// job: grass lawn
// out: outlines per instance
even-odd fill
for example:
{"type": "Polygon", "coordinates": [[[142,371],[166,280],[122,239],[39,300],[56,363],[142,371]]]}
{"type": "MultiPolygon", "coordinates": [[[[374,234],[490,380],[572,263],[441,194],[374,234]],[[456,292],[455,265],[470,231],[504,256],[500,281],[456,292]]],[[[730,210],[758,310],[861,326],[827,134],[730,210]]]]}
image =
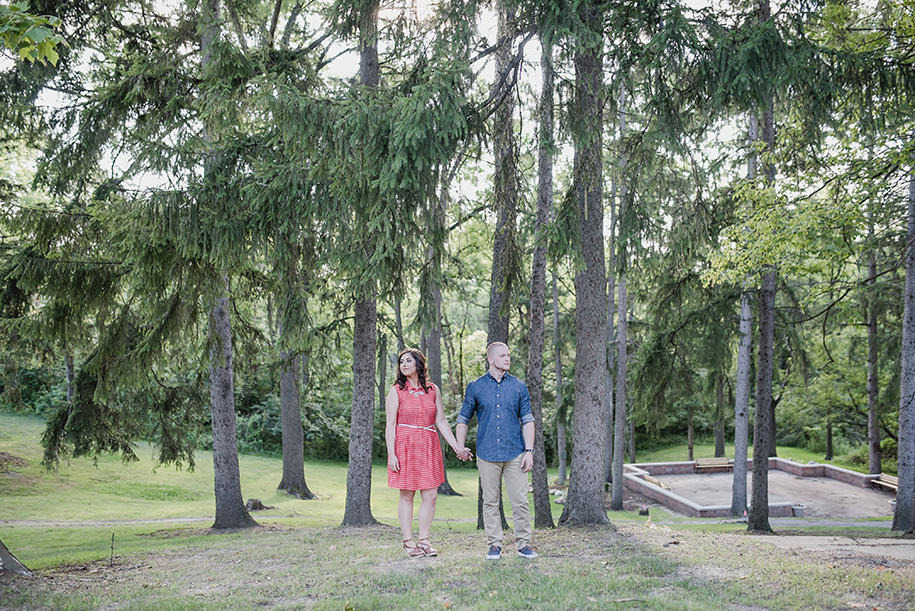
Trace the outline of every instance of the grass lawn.
{"type": "Polygon", "coordinates": [[[243,497],[258,498],[277,509],[254,513],[262,528],[213,534],[213,474],[210,454],[199,454],[195,472],[154,469],[153,449],[139,446],[140,462],[125,464],[113,457],[70,460],[49,474],[40,467],[41,419],[0,413],[0,456],[7,458],[0,473],[0,538],[37,576],[26,578],[0,574],[0,609],[300,609],[727,609],[911,609],[915,594],[915,570],[910,562],[843,552],[839,555],[774,547],[770,537],[747,536],[739,524],[686,525],[673,518],[650,526],[635,513],[609,512],[613,527],[536,530],[533,542],[542,556],[532,562],[509,555],[496,563],[484,560],[484,535],[476,529],[476,470],[450,469],[449,481],[464,497],[439,497],[432,541],[443,552],[438,558],[407,559],[400,549],[395,492],[387,488],[384,467],[379,465],[373,474],[372,510],[380,525],[368,528],[340,528],[344,506],[346,465],[311,461],[305,465],[307,483],[320,499],[304,502],[276,492],[282,468],[279,458],[241,456],[243,497]]]}

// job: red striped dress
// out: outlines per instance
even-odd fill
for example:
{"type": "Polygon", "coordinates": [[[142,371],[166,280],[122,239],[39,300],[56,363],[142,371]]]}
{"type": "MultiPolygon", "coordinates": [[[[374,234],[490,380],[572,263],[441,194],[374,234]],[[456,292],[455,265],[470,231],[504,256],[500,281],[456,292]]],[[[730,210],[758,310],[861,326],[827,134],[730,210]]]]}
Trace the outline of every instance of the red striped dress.
{"type": "Polygon", "coordinates": [[[407,382],[406,389],[402,390],[395,384],[398,398],[397,426],[395,436],[395,455],[398,459],[400,469],[397,473],[388,468],[388,485],[393,488],[405,490],[419,490],[436,488],[445,481],[443,459],[438,434],[434,426],[436,414],[436,388],[430,385],[426,392],[413,388],[407,382]]]}

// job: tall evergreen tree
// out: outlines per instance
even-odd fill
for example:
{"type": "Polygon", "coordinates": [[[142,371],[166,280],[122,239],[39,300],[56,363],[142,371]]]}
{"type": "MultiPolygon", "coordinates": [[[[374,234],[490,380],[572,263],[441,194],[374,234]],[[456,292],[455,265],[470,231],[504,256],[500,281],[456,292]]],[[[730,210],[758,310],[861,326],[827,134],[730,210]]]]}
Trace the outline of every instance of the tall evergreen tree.
{"type": "Polygon", "coordinates": [[[575,275],[576,303],[575,326],[576,343],[575,374],[576,395],[573,422],[573,466],[567,499],[559,523],[571,525],[609,524],[604,502],[603,445],[606,413],[603,394],[606,365],[606,348],[600,340],[606,336],[606,283],[603,226],[602,144],[602,123],[603,91],[602,58],[603,44],[601,4],[585,2],[578,8],[580,18],[587,30],[587,36],[576,41],[574,111],[578,119],[578,128],[573,135],[575,146],[573,181],[582,267],[575,275]]]}
{"type": "MultiPolygon", "coordinates": [[[[353,365],[353,392],[349,449],[349,464],[347,480],[347,495],[343,525],[370,525],[376,523],[370,507],[371,487],[371,466],[374,420],[374,388],[377,322],[376,288],[371,280],[362,290],[355,305],[353,365]]],[[[378,24],[379,0],[369,0],[358,7],[359,19],[360,85],[366,88],[373,88],[379,85],[378,24]]],[[[368,259],[373,255],[371,244],[359,244],[368,259]]]]}
{"type": "Polygon", "coordinates": [[[530,325],[526,380],[530,392],[531,410],[535,420],[534,461],[532,472],[535,518],[535,526],[539,528],[550,528],[554,526],[551,512],[544,441],[543,396],[543,366],[545,326],[546,278],[546,230],[551,214],[553,198],[552,164],[553,152],[553,106],[554,82],[551,38],[541,36],[542,50],[541,61],[542,81],[539,112],[538,173],[537,205],[535,227],[535,245],[532,262],[532,271],[530,287],[530,325]]]}

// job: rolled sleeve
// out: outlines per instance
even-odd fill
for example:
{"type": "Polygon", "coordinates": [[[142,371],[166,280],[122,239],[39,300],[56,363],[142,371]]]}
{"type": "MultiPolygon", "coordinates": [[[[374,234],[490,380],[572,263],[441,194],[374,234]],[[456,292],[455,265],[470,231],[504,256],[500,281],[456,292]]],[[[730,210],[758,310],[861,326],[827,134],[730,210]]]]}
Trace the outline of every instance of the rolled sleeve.
{"type": "Polygon", "coordinates": [[[530,401],[530,395],[526,385],[522,383],[522,389],[520,394],[519,407],[519,416],[522,426],[535,421],[535,420],[531,410],[530,401]]]}
{"type": "Polygon", "coordinates": [[[461,409],[455,423],[469,425],[470,422],[475,412],[476,402],[475,394],[473,390],[473,386],[472,384],[468,386],[461,409]]]}

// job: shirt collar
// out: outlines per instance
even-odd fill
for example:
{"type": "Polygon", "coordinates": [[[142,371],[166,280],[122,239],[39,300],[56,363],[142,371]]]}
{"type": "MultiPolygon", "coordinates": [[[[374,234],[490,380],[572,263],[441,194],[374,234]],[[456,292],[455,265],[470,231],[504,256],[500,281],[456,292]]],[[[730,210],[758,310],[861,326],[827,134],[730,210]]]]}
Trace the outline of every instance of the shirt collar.
{"type": "Polygon", "coordinates": [[[490,379],[497,384],[499,384],[503,381],[510,377],[514,377],[508,372],[505,372],[502,377],[501,381],[495,379],[495,378],[491,373],[491,372],[487,370],[486,375],[490,379]]]}

